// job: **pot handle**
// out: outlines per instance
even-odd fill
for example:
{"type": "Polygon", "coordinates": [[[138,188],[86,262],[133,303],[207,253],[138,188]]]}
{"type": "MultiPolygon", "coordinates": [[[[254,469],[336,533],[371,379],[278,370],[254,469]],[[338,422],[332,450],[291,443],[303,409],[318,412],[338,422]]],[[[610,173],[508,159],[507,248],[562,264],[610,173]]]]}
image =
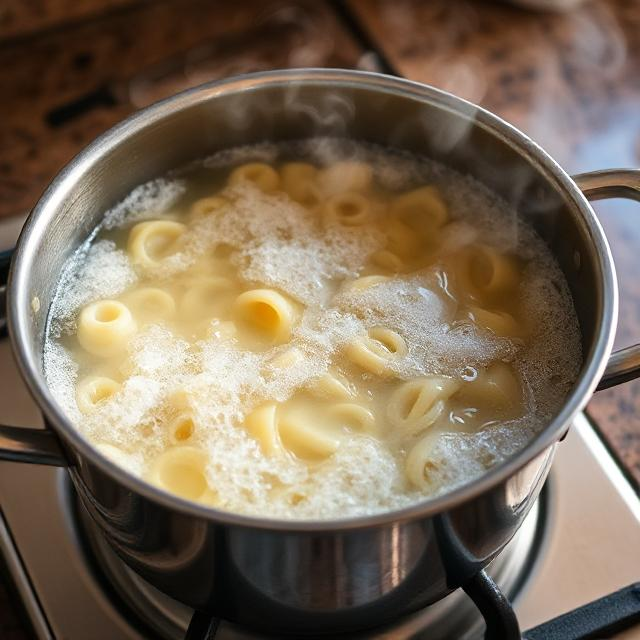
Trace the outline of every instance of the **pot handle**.
{"type": "MultiPolygon", "coordinates": [[[[573,177],[575,182],[589,200],[595,200],[611,198],[622,198],[634,200],[640,202],[640,170],[626,169],[610,169],[580,174],[573,177]]],[[[603,376],[598,385],[597,390],[602,390],[631,380],[640,376],[640,343],[614,351],[610,357],[603,376]]]]}
{"type": "MultiPolygon", "coordinates": [[[[51,429],[43,429],[15,427],[0,425],[0,460],[60,466],[69,466],[57,435],[51,429]]],[[[6,325],[6,284],[13,251],[0,251],[0,338],[4,337],[6,325]]]]}

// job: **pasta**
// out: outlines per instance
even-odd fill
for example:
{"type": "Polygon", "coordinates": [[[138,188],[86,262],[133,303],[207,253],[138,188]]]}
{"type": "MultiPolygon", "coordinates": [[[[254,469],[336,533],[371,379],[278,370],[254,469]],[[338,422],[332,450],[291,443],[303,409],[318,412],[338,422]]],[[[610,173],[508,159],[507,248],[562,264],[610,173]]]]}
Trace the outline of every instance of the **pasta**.
{"type": "Polygon", "coordinates": [[[523,402],[521,385],[512,367],[503,362],[496,362],[483,369],[479,369],[474,377],[463,385],[459,394],[467,401],[473,404],[480,403],[496,416],[503,418],[514,417],[521,412],[523,402]]]}
{"type": "Polygon", "coordinates": [[[196,201],[191,205],[189,217],[191,221],[196,221],[201,218],[216,214],[229,204],[229,201],[225,198],[214,196],[202,198],[196,201]]]}
{"type": "Polygon", "coordinates": [[[363,291],[369,288],[388,281],[388,277],[380,275],[371,275],[369,276],[364,276],[356,279],[346,284],[345,289],[353,291],[363,291]]]}
{"type": "Polygon", "coordinates": [[[121,302],[114,300],[102,300],[87,305],[81,312],[79,316],[77,333],[78,341],[83,348],[93,355],[100,357],[108,357],[116,354],[125,348],[129,340],[137,330],[137,326],[129,309],[121,302]]]}
{"type": "Polygon", "coordinates": [[[78,408],[84,413],[89,413],[95,410],[100,403],[106,401],[118,392],[121,387],[120,383],[110,378],[102,376],[93,376],[83,380],[78,384],[76,397],[78,408]]]}
{"type": "Polygon", "coordinates": [[[318,170],[312,165],[308,163],[296,162],[291,162],[283,165],[280,173],[282,186],[283,189],[291,199],[307,207],[313,208],[319,205],[322,200],[322,196],[320,188],[317,182],[318,170]]]}
{"type": "Polygon", "coordinates": [[[128,251],[134,265],[145,267],[155,267],[164,259],[173,254],[178,252],[180,248],[179,241],[185,232],[186,226],[181,223],[169,220],[155,220],[137,224],[130,230],[128,245],[128,251]]]}
{"type": "Polygon", "coordinates": [[[215,492],[210,488],[205,471],[207,460],[206,452],[201,449],[190,446],[178,446],[166,450],[156,459],[148,479],[154,484],[185,499],[211,504],[215,503],[215,492]]]}
{"type": "Polygon", "coordinates": [[[279,369],[288,369],[294,366],[303,360],[303,355],[296,347],[290,348],[283,352],[276,355],[268,361],[268,365],[272,368],[279,369]]]}
{"type": "Polygon", "coordinates": [[[415,232],[423,236],[427,237],[444,225],[448,218],[447,207],[436,187],[426,186],[406,193],[398,197],[391,205],[391,214],[404,223],[415,232]]]}
{"type": "Polygon", "coordinates": [[[247,416],[244,423],[247,430],[252,437],[257,440],[264,454],[268,456],[278,455],[282,453],[282,445],[280,441],[276,416],[276,412],[277,408],[275,403],[271,402],[256,409],[247,416]]]}
{"type": "Polygon", "coordinates": [[[368,331],[368,335],[357,338],[348,345],[346,352],[348,358],[362,368],[377,375],[393,375],[393,362],[407,354],[407,347],[405,341],[397,332],[381,327],[374,327],[368,331]]]}
{"type": "Polygon", "coordinates": [[[433,424],[440,415],[444,409],[446,400],[458,390],[460,384],[453,379],[441,376],[429,376],[406,382],[396,389],[390,398],[387,410],[388,419],[402,437],[418,435],[433,424]]]}
{"type": "Polygon", "coordinates": [[[238,319],[253,330],[262,339],[270,343],[283,343],[289,339],[295,318],[295,309],[292,303],[281,294],[276,291],[267,289],[255,289],[243,293],[235,300],[235,308],[238,319]]]}
{"type": "Polygon", "coordinates": [[[319,461],[327,458],[336,452],[340,445],[340,440],[337,434],[321,427],[314,423],[309,415],[304,412],[289,411],[284,413],[279,423],[279,434],[285,448],[297,457],[306,460],[319,461]]]}
{"type": "Polygon", "coordinates": [[[338,154],[326,141],[310,147],[296,141],[286,146],[229,151],[174,173],[177,177],[146,185],[108,214],[105,223],[79,253],[63,277],[49,315],[44,361],[45,373],[53,395],[81,431],[105,457],[163,491],[206,505],[269,518],[329,518],[365,515],[406,506],[464,483],[520,448],[545,425],[571,388],[580,366],[580,338],[567,289],[543,242],[525,226],[515,226],[511,212],[470,178],[456,176],[427,162],[363,153],[352,147],[338,154]]]}
{"type": "Polygon", "coordinates": [[[195,424],[193,416],[190,412],[182,412],[172,419],[169,424],[169,438],[173,444],[181,444],[188,440],[193,436],[195,429],[195,424]]]}
{"type": "Polygon", "coordinates": [[[416,257],[423,246],[420,238],[410,226],[398,219],[390,218],[387,222],[384,230],[388,239],[387,245],[389,252],[406,259],[412,259],[416,257]]]}
{"type": "Polygon", "coordinates": [[[437,442],[437,438],[430,434],[421,439],[412,447],[407,456],[405,468],[405,471],[410,482],[415,486],[424,491],[434,489],[438,479],[439,469],[438,461],[434,459],[433,454],[437,442]]]}
{"type": "Polygon", "coordinates": [[[326,202],[324,206],[324,217],[325,223],[329,226],[337,224],[344,226],[361,226],[371,220],[373,214],[371,203],[361,194],[354,192],[343,192],[330,197],[326,202]]]}
{"type": "Polygon", "coordinates": [[[270,166],[264,163],[255,162],[242,165],[231,172],[229,179],[229,184],[233,185],[237,185],[243,182],[250,182],[254,184],[264,192],[269,193],[276,191],[279,188],[280,178],[277,172],[270,166]]]}
{"type": "Polygon", "coordinates": [[[347,403],[342,403],[334,405],[329,409],[329,417],[340,426],[346,427],[358,431],[362,431],[373,434],[376,430],[376,421],[374,413],[362,405],[352,402],[347,403]]]}
{"type": "Polygon", "coordinates": [[[354,387],[345,376],[336,371],[329,371],[324,374],[315,382],[311,388],[311,392],[318,397],[325,398],[345,400],[352,398],[356,395],[354,387]]]}
{"type": "Polygon", "coordinates": [[[471,307],[469,310],[469,317],[473,322],[479,326],[489,330],[498,336],[507,337],[518,337],[522,335],[522,326],[517,322],[513,316],[506,312],[502,311],[491,311],[477,307],[471,307]]]}
{"type": "Polygon", "coordinates": [[[391,272],[398,273],[406,270],[406,265],[400,257],[391,251],[387,250],[382,250],[374,253],[371,258],[373,263],[391,272]]]}
{"type": "Polygon", "coordinates": [[[481,245],[474,245],[464,249],[455,256],[455,274],[461,292],[471,300],[486,301],[484,300],[494,301],[504,297],[511,293],[518,287],[519,275],[516,263],[511,257],[500,253],[489,247],[481,245]]]}

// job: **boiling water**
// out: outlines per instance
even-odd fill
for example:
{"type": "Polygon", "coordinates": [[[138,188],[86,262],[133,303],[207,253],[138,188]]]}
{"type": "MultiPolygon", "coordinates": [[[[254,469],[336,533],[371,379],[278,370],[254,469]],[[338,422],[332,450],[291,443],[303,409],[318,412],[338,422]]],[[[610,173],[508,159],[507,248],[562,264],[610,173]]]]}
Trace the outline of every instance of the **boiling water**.
{"type": "Polygon", "coordinates": [[[565,280],[542,241],[503,202],[478,183],[430,161],[373,147],[325,139],[280,146],[267,145],[224,152],[140,187],[107,214],[99,228],[68,264],[51,309],[44,363],[49,387],[78,430],[107,456],[132,473],[181,496],[237,512],[285,518],[330,518],[373,513],[410,504],[472,480],[526,445],[557,411],[577,377],[581,359],[578,325],[565,280]],[[253,162],[265,163],[255,168],[232,169],[253,162]]]}

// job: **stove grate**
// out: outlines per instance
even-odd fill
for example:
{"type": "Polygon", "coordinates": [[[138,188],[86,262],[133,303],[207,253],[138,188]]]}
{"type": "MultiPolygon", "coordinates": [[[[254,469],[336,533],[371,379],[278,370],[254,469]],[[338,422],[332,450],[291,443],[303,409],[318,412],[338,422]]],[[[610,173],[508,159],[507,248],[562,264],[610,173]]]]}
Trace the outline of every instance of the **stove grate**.
{"type": "Polygon", "coordinates": [[[626,587],[551,620],[524,633],[524,640],[585,640],[593,638],[605,638],[634,626],[640,624],[640,582],[626,587]]]}
{"type": "MultiPolygon", "coordinates": [[[[640,623],[640,583],[635,583],[542,624],[521,635],[517,617],[508,599],[488,574],[483,569],[464,586],[464,590],[477,606],[486,623],[485,640],[584,640],[609,637],[614,633],[622,631],[640,623]]],[[[195,611],[192,617],[184,640],[214,640],[220,623],[219,619],[201,611],[195,611]]]]}

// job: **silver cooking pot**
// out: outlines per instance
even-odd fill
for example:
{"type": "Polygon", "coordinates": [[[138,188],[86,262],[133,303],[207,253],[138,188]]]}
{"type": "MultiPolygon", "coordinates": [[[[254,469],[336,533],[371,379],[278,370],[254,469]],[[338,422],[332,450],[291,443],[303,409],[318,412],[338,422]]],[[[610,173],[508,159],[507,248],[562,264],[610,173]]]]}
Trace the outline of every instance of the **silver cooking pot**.
{"type": "Polygon", "coordinates": [[[278,633],[355,629],[376,625],[421,608],[469,581],[503,549],[528,514],[548,474],[557,444],[594,391],[640,375],[640,346],[610,354],[617,321],[617,288],[612,259],[605,236],[587,198],[622,197],[640,199],[640,171],[608,171],[570,178],[545,152],[523,134],[491,113],[434,88],[382,75],[338,70],[291,70],[243,76],[190,90],[143,110],[104,134],[72,161],[51,184],[27,220],[14,256],[5,300],[10,336],[18,366],[45,418],[47,430],[0,427],[0,459],[66,466],[80,501],[110,545],[129,566],[157,588],[185,603],[247,626],[278,633]],[[584,363],[575,385],[558,414],[526,448],[477,479],[441,497],[388,513],[332,521],[294,522],[243,516],[191,503],[161,491],[124,471],[105,458],[72,426],[47,387],[42,370],[47,313],[65,262],[96,227],[104,212],[141,183],[217,150],[255,142],[305,138],[314,135],[344,136],[405,149],[434,158],[485,183],[534,226],[556,256],[570,286],[581,328],[584,363]]]}

